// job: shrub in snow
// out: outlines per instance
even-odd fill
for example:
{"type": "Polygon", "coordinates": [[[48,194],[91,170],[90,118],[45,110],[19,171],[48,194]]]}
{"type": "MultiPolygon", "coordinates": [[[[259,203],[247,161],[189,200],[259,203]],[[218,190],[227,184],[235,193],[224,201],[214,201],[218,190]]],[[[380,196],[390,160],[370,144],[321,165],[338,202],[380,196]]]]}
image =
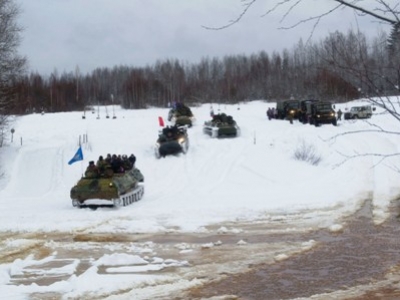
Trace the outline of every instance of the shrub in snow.
{"type": "Polygon", "coordinates": [[[294,158],[300,161],[304,161],[311,164],[312,165],[318,165],[322,159],[321,155],[317,153],[317,151],[315,147],[311,144],[306,143],[303,139],[301,142],[295,150],[294,154],[294,158]]]}

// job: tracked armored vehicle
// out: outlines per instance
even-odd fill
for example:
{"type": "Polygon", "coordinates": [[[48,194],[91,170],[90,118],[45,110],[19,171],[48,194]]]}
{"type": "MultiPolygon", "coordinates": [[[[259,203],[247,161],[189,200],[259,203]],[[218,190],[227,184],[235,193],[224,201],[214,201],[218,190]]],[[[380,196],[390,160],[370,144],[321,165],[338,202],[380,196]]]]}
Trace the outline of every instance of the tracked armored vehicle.
{"type": "Polygon", "coordinates": [[[169,111],[168,116],[168,121],[169,121],[174,125],[191,127],[193,124],[195,120],[194,116],[190,108],[182,103],[179,102],[174,105],[174,107],[169,111]]]}
{"type": "Polygon", "coordinates": [[[203,127],[203,132],[209,135],[213,138],[230,137],[237,137],[240,133],[240,129],[236,122],[232,117],[223,113],[214,115],[210,121],[205,121],[203,127]]]}
{"type": "Polygon", "coordinates": [[[135,168],[134,168],[123,173],[115,173],[104,176],[83,176],[70,191],[70,195],[73,207],[79,207],[118,206],[126,206],[138,201],[144,196],[144,177],[139,169],[135,168]]]}
{"type": "Polygon", "coordinates": [[[176,125],[172,126],[168,126],[162,129],[159,133],[158,139],[157,139],[155,147],[155,155],[157,158],[164,157],[170,155],[176,155],[180,153],[186,154],[188,150],[189,146],[189,138],[187,132],[187,126],[179,126],[176,125]]]}

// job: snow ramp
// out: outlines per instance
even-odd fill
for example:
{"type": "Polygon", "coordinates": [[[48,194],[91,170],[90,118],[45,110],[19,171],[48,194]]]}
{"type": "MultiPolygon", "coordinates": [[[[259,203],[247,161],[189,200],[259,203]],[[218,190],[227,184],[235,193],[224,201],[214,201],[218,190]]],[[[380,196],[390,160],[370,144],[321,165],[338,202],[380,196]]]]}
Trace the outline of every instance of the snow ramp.
{"type": "Polygon", "coordinates": [[[57,188],[61,183],[63,167],[63,153],[62,149],[59,145],[51,147],[45,147],[41,148],[40,146],[34,147],[21,148],[11,171],[11,175],[9,183],[5,189],[5,193],[17,197],[37,197],[42,196],[57,188]]]}

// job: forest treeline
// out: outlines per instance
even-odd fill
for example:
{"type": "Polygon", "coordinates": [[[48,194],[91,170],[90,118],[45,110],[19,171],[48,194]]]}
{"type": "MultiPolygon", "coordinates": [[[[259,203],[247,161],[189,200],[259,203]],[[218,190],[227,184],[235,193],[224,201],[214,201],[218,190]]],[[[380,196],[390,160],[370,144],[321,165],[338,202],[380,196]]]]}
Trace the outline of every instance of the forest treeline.
{"type": "Polygon", "coordinates": [[[129,109],[144,108],[151,106],[164,107],[170,102],[177,101],[189,104],[198,103],[234,103],[259,99],[270,101],[286,100],[292,97],[298,99],[315,98],[339,102],[348,101],[362,96],[389,95],[397,94],[400,80],[400,65],[399,52],[390,50],[390,39],[383,31],[369,41],[363,33],[350,30],[345,34],[335,31],[319,42],[305,42],[301,40],[290,50],[269,54],[263,51],[252,55],[231,55],[220,58],[205,57],[198,63],[189,63],[173,59],[159,60],[154,65],[144,67],[116,66],[112,68],[99,68],[85,75],[80,74],[78,65],[75,72],[58,74],[57,70],[46,76],[34,72],[21,77],[13,84],[16,97],[10,113],[23,114],[41,110],[53,112],[82,110],[91,106],[110,104],[117,104],[129,109]]]}

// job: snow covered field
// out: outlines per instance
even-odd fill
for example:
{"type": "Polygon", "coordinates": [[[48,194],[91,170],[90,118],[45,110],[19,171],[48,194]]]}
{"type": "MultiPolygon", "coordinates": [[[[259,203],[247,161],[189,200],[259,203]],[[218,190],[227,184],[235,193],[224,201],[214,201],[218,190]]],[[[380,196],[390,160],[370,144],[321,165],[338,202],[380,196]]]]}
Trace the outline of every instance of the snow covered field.
{"type": "MultiPolygon", "coordinates": [[[[364,153],[389,154],[400,152],[398,136],[369,131],[355,134],[343,134],[353,131],[377,129],[371,123],[390,131],[396,131],[400,123],[378,109],[370,120],[339,121],[338,126],[326,125],[318,127],[278,120],[268,121],[265,112],[273,103],[256,101],[237,105],[213,105],[215,113],[219,111],[233,116],[241,129],[241,136],[230,139],[213,139],[202,132],[202,122],[209,120],[210,104],[191,108],[197,121],[189,131],[190,146],[188,154],[155,159],[154,146],[159,131],[158,116],[167,117],[168,109],[123,110],[118,107],[108,108],[109,112],[115,109],[116,119],[105,119],[105,107],[100,107],[100,120],[96,114],[87,113],[84,121],[81,113],[34,114],[15,118],[13,141],[2,148],[0,154],[1,177],[0,182],[0,232],[32,232],[49,233],[60,232],[96,234],[103,233],[203,233],[210,230],[210,226],[231,222],[250,222],[285,220],[296,213],[298,224],[335,230],[341,229],[340,218],[351,214],[361,206],[366,199],[372,199],[375,222],[380,223],[386,218],[388,205],[400,195],[399,174],[400,157],[395,156],[385,159],[364,153]],[[121,208],[77,209],[72,206],[69,194],[71,188],[81,176],[89,161],[108,154],[136,154],[136,165],[145,177],[145,194],[142,200],[130,206],[121,208]],[[294,159],[294,155],[302,146],[311,147],[321,159],[318,166],[294,159]],[[85,136],[89,140],[82,145],[84,160],[71,165],[67,164],[77,150],[79,138],[85,136]],[[346,156],[357,155],[361,156],[346,160],[346,156]]],[[[176,260],[157,260],[156,256],[150,258],[145,255],[148,245],[136,250],[129,255],[115,253],[90,262],[93,267],[78,277],[72,276],[44,288],[36,285],[10,285],[10,278],[30,266],[45,262],[32,257],[0,265],[0,295],[12,295],[13,299],[27,299],[28,293],[50,291],[63,293],[67,297],[79,297],[89,291],[105,292],[131,288],[143,281],[164,280],[160,277],[139,275],[135,277],[119,275],[115,285],[105,285],[102,280],[110,280],[96,273],[99,267],[104,264],[117,266],[108,272],[125,272],[117,267],[121,261],[143,272],[167,266],[184,266],[188,263],[184,258],[176,260]],[[89,287],[81,282],[92,282],[89,287]]],[[[0,243],[0,249],[27,246],[25,240],[4,240],[0,243]]],[[[335,105],[343,111],[356,103],[335,105]]],[[[79,261],[71,261],[70,269],[75,270],[79,261]]],[[[71,270],[62,269],[65,274],[74,274],[71,270]]],[[[55,259],[52,254],[43,260],[55,259]]],[[[220,225],[219,230],[230,230],[220,225]]]]}

